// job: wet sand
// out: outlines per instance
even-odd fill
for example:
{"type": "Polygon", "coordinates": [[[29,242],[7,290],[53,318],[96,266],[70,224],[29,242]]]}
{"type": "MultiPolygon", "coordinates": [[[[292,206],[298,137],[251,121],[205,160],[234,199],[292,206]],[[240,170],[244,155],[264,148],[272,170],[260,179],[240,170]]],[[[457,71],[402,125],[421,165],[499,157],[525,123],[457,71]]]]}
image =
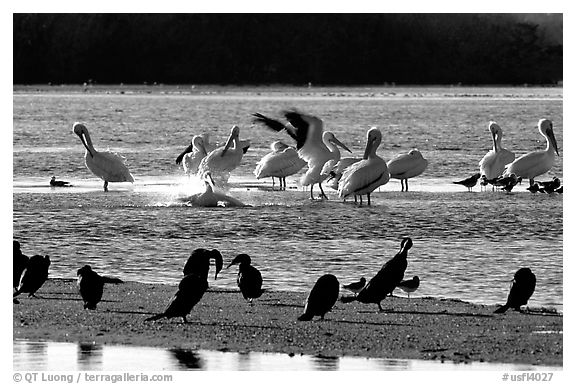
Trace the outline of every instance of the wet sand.
{"type": "Polygon", "coordinates": [[[100,343],[244,352],[268,352],[330,356],[353,356],[406,359],[449,360],[461,362],[477,361],[561,366],[563,357],[563,316],[548,310],[531,307],[526,314],[510,310],[504,314],[494,314],[495,306],[478,305],[452,299],[389,297],[381,303],[385,312],[379,313],[376,304],[338,303],[323,321],[299,322],[296,318],[302,313],[306,294],[268,290],[252,307],[242,297],[239,291],[209,289],[187,318],[189,323],[183,323],[182,318],[164,319],[153,322],[144,322],[145,318],[162,311],[176,290],[174,285],[127,283],[116,285],[106,285],[103,300],[96,311],[84,310],[75,280],[51,279],[36,293],[40,298],[19,297],[20,304],[13,304],[13,337],[35,340],[100,343]]]}

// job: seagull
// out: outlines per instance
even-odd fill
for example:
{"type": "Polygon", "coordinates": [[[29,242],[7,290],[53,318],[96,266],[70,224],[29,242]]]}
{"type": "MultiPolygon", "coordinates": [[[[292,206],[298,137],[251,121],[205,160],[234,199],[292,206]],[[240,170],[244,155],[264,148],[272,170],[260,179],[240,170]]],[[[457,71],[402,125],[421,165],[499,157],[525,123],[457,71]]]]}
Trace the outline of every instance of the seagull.
{"type": "Polygon", "coordinates": [[[345,285],[342,287],[356,294],[363,289],[366,283],[366,279],[363,277],[361,277],[361,279],[359,281],[351,283],[347,285],[345,285]]]}
{"type": "Polygon", "coordinates": [[[263,294],[262,285],[262,277],[260,271],[251,265],[251,259],[249,255],[245,254],[238,254],[228,266],[227,269],[234,265],[239,264],[239,270],[237,278],[237,284],[245,300],[252,304],[254,298],[258,298],[263,294]]]}
{"type": "Polygon", "coordinates": [[[547,172],[553,167],[555,159],[555,152],[557,156],[559,156],[557,144],[553,130],[553,125],[551,121],[547,119],[541,119],[538,124],[538,128],[541,135],[545,137],[547,142],[547,146],[545,150],[531,152],[523,155],[507,165],[504,174],[505,175],[512,173],[516,174],[519,177],[530,179],[530,185],[534,185],[534,178],[547,172]]]}
{"type": "Polygon", "coordinates": [[[51,187],[68,187],[72,186],[69,182],[65,181],[58,180],[57,181],[55,176],[52,176],[50,182],[51,187]]]}
{"type": "Polygon", "coordinates": [[[399,252],[383,266],[380,270],[357,295],[352,297],[346,296],[341,299],[345,304],[354,301],[358,301],[362,303],[376,303],[381,313],[383,311],[380,302],[386,298],[398,285],[402,281],[407,265],[407,260],[408,250],[412,247],[413,243],[410,238],[404,238],[401,243],[401,247],[399,252]]]}
{"type": "Polygon", "coordinates": [[[300,321],[308,321],[312,320],[314,316],[319,316],[323,320],[326,313],[330,311],[338,299],[340,285],[336,277],[331,274],[325,274],[318,279],[309,294],[306,301],[303,314],[297,318],[300,321]]]}
{"type": "Polygon", "coordinates": [[[22,273],[18,288],[12,296],[15,297],[22,293],[28,293],[28,297],[36,297],[35,294],[38,289],[40,289],[48,277],[48,271],[50,264],[50,260],[49,256],[45,256],[35,255],[30,258],[25,269],[22,273]]]}
{"type": "Polygon", "coordinates": [[[529,268],[520,268],[515,274],[510,289],[506,304],[497,309],[494,313],[505,313],[509,308],[513,308],[514,310],[519,311],[521,306],[526,305],[535,290],[536,282],[536,277],[529,268]]]}
{"type": "Polygon", "coordinates": [[[478,180],[481,176],[481,174],[480,173],[476,173],[470,177],[462,180],[453,182],[455,184],[459,184],[463,185],[468,188],[468,191],[471,192],[473,187],[477,184],[478,180]]]}
{"type": "Polygon", "coordinates": [[[345,199],[351,195],[355,196],[360,196],[360,204],[362,204],[362,195],[367,195],[368,205],[371,205],[370,195],[376,188],[387,183],[390,178],[390,174],[386,162],[375,153],[380,144],[382,139],[382,133],[376,128],[371,128],[367,133],[367,140],[364,155],[362,160],[351,165],[345,169],[340,180],[338,189],[339,197],[345,199]]]}
{"type": "Polygon", "coordinates": [[[424,172],[428,165],[428,160],[426,160],[418,149],[412,149],[406,154],[402,154],[397,156],[388,162],[387,165],[391,178],[400,179],[402,191],[408,191],[408,179],[418,176],[424,172]]]}
{"type": "Polygon", "coordinates": [[[502,129],[496,122],[490,121],[488,129],[491,133],[493,144],[493,148],[483,157],[479,163],[479,166],[481,175],[486,177],[486,179],[491,180],[500,177],[504,171],[506,165],[514,161],[515,157],[514,153],[506,149],[501,147],[502,133],[502,129]]]}
{"type": "Polygon", "coordinates": [[[104,180],[104,191],[108,192],[108,182],[134,182],[134,178],[126,166],[122,157],[115,153],[109,152],[99,152],[94,149],[88,130],[83,123],[76,122],[73,126],[73,132],[78,135],[86,149],[85,158],[85,163],[88,169],[96,176],[104,180]]]}
{"type": "Polygon", "coordinates": [[[408,293],[408,298],[410,298],[410,294],[418,289],[420,282],[420,280],[418,276],[414,276],[412,279],[406,280],[401,281],[397,286],[397,288],[401,288],[404,292],[408,293]]]}
{"type": "Polygon", "coordinates": [[[101,276],[93,270],[90,265],[86,265],[76,271],[78,278],[77,283],[80,294],[84,302],[84,309],[95,310],[97,305],[101,300],[103,293],[104,284],[107,283],[115,283],[113,284],[123,283],[123,281],[117,278],[112,278],[101,276]]]}

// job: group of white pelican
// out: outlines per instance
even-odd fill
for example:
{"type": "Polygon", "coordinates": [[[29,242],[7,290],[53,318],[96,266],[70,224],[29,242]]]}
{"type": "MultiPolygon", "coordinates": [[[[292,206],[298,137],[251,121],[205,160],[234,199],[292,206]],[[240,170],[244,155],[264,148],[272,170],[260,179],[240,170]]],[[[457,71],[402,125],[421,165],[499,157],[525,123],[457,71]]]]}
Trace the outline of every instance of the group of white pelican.
{"type": "MultiPolygon", "coordinates": [[[[254,121],[276,132],[285,131],[294,141],[294,147],[277,140],[271,144],[272,151],[264,156],[256,165],[254,172],[257,179],[271,177],[274,189],[274,178],[278,178],[281,190],[286,188],[286,177],[296,174],[304,167],[308,167],[300,179],[300,186],[310,186],[310,197],[314,200],[313,187],[316,183],[320,190],[320,198],[326,198],[322,185],[322,181],[338,192],[338,196],[345,201],[349,197],[359,198],[362,205],[362,196],[366,195],[369,206],[372,192],[393,178],[401,180],[402,191],[408,191],[408,180],[423,173],[429,163],[416,148],[400,155],[387,162],[376,154],[382,140],[382,132],[374,126],[367,131],[365,149],[362,158],[347,157],[342,158],[338,147],[351,152],[331,131],[324,131],[323,121],[315,116],[293,110],[283,112],[286,123],[257,113],[253,115],[254,121]]],[[[244,155],[250,146],[250,140],[240,141],[240,128],[234,125],[225,145],[217,148],[211,145],[207,134],[194,136],[190,145],[177,157],[176,163],[182,164],[186,175],[196,175],[205,182],[206,190],[192,197],[195,203],[206,206],[218,205],[218,199],[228,199],[229,205],[242,205],[240,201],[214,191],[215,184],[221,185],[227,183],[231,172],[239,166],[244,155]]],[[[555,154],[559,155],[551,120],[541,119],[538,124],[539,131],[547,140],[546,150],[530,152],[516,159],[513,153],[502,147],[502,129],[494,122],[489,122],[489,130],[492,136],[493,148],[479,162],[479,178],[489,181],[508,176],[529,179],[532,186],[534,178],[549,171],[554,166],[555,154]]],[[[133,177],[126,166],[122,157],[112,152],[99,152],[95,150],[87,129],[82,123],[74,123],[73,130],[80,138],[86,149],[85,160],[88,169],[104,181],[104,190],[108,191],[108,182],[134,182],[133,177]]]]}

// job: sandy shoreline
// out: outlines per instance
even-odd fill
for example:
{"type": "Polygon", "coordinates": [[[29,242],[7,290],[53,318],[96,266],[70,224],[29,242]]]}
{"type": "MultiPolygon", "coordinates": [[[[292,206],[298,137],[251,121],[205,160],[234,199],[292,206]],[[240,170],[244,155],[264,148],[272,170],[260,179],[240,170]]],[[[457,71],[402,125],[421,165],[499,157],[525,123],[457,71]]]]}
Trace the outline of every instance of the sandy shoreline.
{"type": "Polygon", "coordinates": [[[327,314],[325,321],[300,322],[296,320],[302,312],[306,294],[268,290],[252,307],[243,300],[239,291],[209,290],[188,317],[189,324],[184,324],[181,318],[144,323],[145,318],[162,311],[177,288],[173,285],[128,283],[106,286],[103,300],[96,311],[84,311],[75,280],[51,279],[37,292],[42,299],[21,297],[20,304],[13,304],[13,337],[23,339],[116,344],[244,352],[270,352],[332,356],[354,356],[405,359],[449,360],[466,362],[477,361],[561,366],[563,359],[563,316],[534,308],[525,314],[508,311],[505,315],[492,314],[497,306],[485,306],[449,299],[392,297],[383,301],[382,305],[386,312],[378,313],[377,306],[358,303],[345,304],[338,302],[332,312],[327,314]]]}

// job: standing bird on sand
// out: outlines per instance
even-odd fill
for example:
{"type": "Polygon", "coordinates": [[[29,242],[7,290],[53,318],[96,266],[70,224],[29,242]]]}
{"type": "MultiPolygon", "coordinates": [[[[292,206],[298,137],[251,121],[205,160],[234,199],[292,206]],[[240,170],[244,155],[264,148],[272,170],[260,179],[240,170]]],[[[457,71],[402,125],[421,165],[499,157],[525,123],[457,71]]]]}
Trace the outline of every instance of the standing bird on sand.
{"type": "Polygon", "coordinates": [[[494,311],[494,313],[504,313],[510,308],[520,312],[520,306],[526,305],[535,290],[536,282],[536,277],[529,268],[520,268],[515,274],[511,286],[506,304],[494,311]]]}
{"type": "Polygon", "coordinates": [[[492,180],[501,176],[504,171],[506,165],[512,163],[515,158],[515,154],[501,146],[502,134],[502,129],[496,122],[490,121],[488,129],[491,133],[493,144],[493,148],[483,157],[479,163],[479,168],[481,176],[485,176],[486,180],[492,180]]]}
{"type": "Polygon", "coordinates": [[[245,153],[249,147],[243,147],[239,139],[240,129],[238,126],[234,125],[231,130],[226,143],[223,147],[219,147],[207,154],[201,161],[196,174],[201,175],[208,171],[221,182],[227,183],[231,172],[239,166],[245,153]]]}
{"type": "Polygon", "coordinates": [[[211,258],[215,260],[216,267],[215,280],[223,265],[223,260],[222,256],[218,250],[210,250],[199,248],[192,251],[183,269],[184,277],[179,283],[178,290],[169,302],[164,311],[164,312],[146,319],[144,321],[153,321],[164,318],[182,317],[185,324],[187,322],[187,316],[193,308],[201,299],[208,288],[208,276],[211,258]]]}
{"type": "Polygon", "coordinates": [[[280,141],[276,141],[271,144],[272,152],[265,155],[257,164],[254,173],[257,179],[271,177],[273,185],[272,187],[274,190],[274,178],[277,177],[280,183],[280,190],[286,190],[286,177],[293,175],[300,171],[307,163],[299,157],[298,153],[294,147],[291,147],[280,141]]]}
{"type": "MultiPolygon", "coordinates": [[[[328,161],[334,158],[334,155],[324,142],[323,121],[317,117],[305,114],[295,111],[288,111],[283,113],[289,123],[285,125],[278,121],[267,117],[258,113],[254,114],[255,122],[262,123],[267,127],[277,132],[284,130],[296,141],[296,147],[299,155],[308,165],[308,171],[302,176],[300,181],[302,186],[306,186],[310,185],[310,198],[314,200],[313,191],[314,184],[318,184],[322,198],[326,198],[321,183],[330,173],[322,174],[324,166],[328,161]]],[[[327,137],[332,143],[336,144],[349,151],[349,149],[332,135],[332,137],[327,137]]]]}
{"type": "Polygon", "coordinates": [[[407,258],[408,250],[412,247],[413,243],[410,238],[404,238],[401,243],[401,249],[393,258],[384,264],[380,270],[356,296],[350,297],[342,297],[342,301],[346,303],[354,301],[358,301],[362,303],[374,303],[378,305],[379,311],[383,311],[380,302],[386,298],[398,285],[402,281],[407,265],[407,258]]]}
{"type": "Polygon", "coordinates": [[[534,185],[534,178],[547,172],[553,167],[555,159],[555,153],[559,156],[557,144],[553,130],[553,126],[551,121],[547,119],[541,119],[538,124],[538,128],[541,135],[545,137],[547,142],[547,146],[545,150],[541,151],[535,151],[522,155],[510,164],[507,165],[504,174],[505,176],[514,173],[516,176],[529,179],[530,185],[534,185]]]}
{"type": "Polygon", "coordinates": [[[410,294],[418,289],[420,284],[420,280],[418,276],[414,276],[412,279],[406,280],[401,281],[396,287],[401,289],[408,294],[408,298],[410,298],[410,294]]]}
{"type": "Polygon", "coordinates": [[[214,258],[215,264],[215,270],[216,268],[214,279],[216,280],[219,273],[223,267],[223,258],[220,252],[216,249],[209,250],[202,248],[197,248],[192,251],[183,268],[183,274],[186,275],[194,273],[206,280],[208,279],[208,274],[210,266],[210,260],[214,258]]]}
{"type": "Polygon", "coordinates": [[[234,265],[239,264],[239,270],[237,278],[237,284],[245,300],[246,300],[252,305],[253,299],[258,298],[262,295],[262,277],[260,271],[251,265],[251,259],[249,255],[245,254],[238,254],[228,266],[227,269],[234,265]]]}
{"type": "Polygon", "coordinates": [[[19,285],[16,291],[12,296],[15,297],[22,293],[28,293],[28,297],[36,297],[35,294],[38,289],[40,289],[48,277],[48,272],[50,264],[49,256],[45,256],[35,255],[30,258],[22,274],[19,285]]]}
{"type": "Polygon", "coordinates": [[[21,252],[21,247],[19,242],[13,239],[13,286],[14,290],[17,290],[20,283],[21,277],[23,272],[26,268],[29,261],[29,257],[25,255],[21,252]]]}
{"type": "Polygon", "coordinates": [[[319,316],[323,320],[326,313],[330,311],[338,299],[340,283],[335,276],[331,274],[325,274],[318,279],[309,294],[306,301],[303,314],[297,318],[301,321],[307,321],[312,320],[314,316],[319,316]]]}
{"type": "Polygon", "coordinates": [[[134,182],[134,178],[124,163],[124,159],[119,155],[108,151],[104,152],[99,152],[94,149],[88,130],[83,123],[76,122],[73,126],[73,132],[78,135],[86,149],[85,158],[85,163],[88,169],[96,176],[100,178],[104,181],[104,191],[108,192],[108,182],[134,182]]]}
{"type": "Polygon", "coordinates": [[[480,173],[476,173],[470,177],[459,181],[455,181],[452,183],[457,184],[459,184],[464,186],[469,190],[467,191],[471,192],[473,187],[477,184],[478,180],[481,176],[481,174],[480,173]]]}
{"type": "Polygon", "coordinates": [[[367,140],[364,155],[362,160],[351,165],[345,169],[340,180],[338,189],[339,197],[345,199],[349,196],[360,196],[360,204],[362,204],[362,195],[367,195],[368,205],[371,205],[370,195],[376,188],[387,183],[390,178],[390,174],[386,162],[375,153],[380,144],[382,139],[382,134],[377,128],[371,128],[367,133],[367,140]]]}
{"type": "Polygon", "coordinates": [[[208,288],[208,281],[197,274],[192,273],[192,274],[185,275],[178,285],[178,290],[169,302],[164,311],[164,312],[148,318],[143,321],[153,321],[165,318],[169,319],[176,317],[182,317],[184,323],[187,323],[187,316],[193,308],[201,299],[208,288]]]}
{"type": "Polygon", "coordinates": [[[536,183],[539,187],[538,191],[543,193],[547,193],[549,194],[554,192],[558,190],[557,189],[561,187],[561,182],[557,177],[553,177],[552,181],[544,182],[538,182],[536,183]]]}
{"type": "Polygon", "coordinates": [[[359,293],[364,287],[366,283],[366,280],[363,276],[359,281],[355,282],[345,285],[342,287],[356,294],[359,293]]]}
{"type": "Polygon", "coordinates": [[[196,173],[201,162],[203,158],[207,156],[208,152],[204,143],[204,138],[199,135],[194,135],[191,143],[175,160],[176,164],[182,164],[185,173],[189,178],[191,174],[196,173]]]}
{"type": "Polygon", "coordinates": [[[123,283],[123,281],[117,278],[112,278],[101,276],[90,268],[92,266],[86,265],[76,271],[78,276],[77,283],[80,294],[84,302],[84,309],[95,310],[97,305],[101,300],[105,283],[111,283],[116,284],[123,283]]]}
{"type": "Polygon", "coordinates": [[[406,154],[398,155],[387,163],[388,168],[391,178],[400,179],[402,191],[408,191],[408,179],[418,176],[424,172],[428,165],[428,160],[426,160],[418,149],[412,149],[406,154]]]}

